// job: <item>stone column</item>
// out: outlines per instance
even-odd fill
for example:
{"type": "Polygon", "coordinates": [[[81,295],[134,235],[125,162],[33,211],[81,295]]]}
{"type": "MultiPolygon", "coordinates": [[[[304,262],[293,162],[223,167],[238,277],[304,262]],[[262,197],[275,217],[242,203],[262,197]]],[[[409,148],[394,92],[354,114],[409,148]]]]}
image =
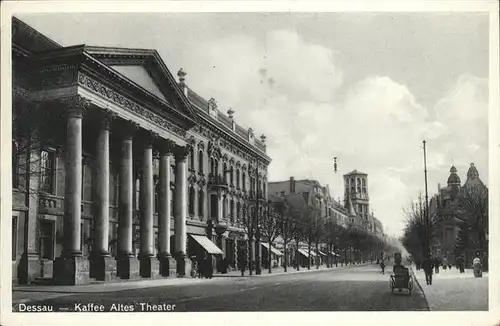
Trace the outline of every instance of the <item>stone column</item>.
{"type": "Polygon", "coordinates": [[[176,262],[171,253],[170,243],[171,229],[171,197],[170,187],[171,183],[171,175],[170,171],[171,167],[171,156],[173,149],[173,141],[166,140],[160,143],[160,153],[159,180],[160,184],[159,199],[158,232],[158,241],[159,249],[158,258],[160,262],[160,275],[165,276],[174,277],[176,274],[176,262]]]}
{"type": "Polygon", "coordinates": [[[153,253],[154,239],[153,217],[154,211],[153,161],[153,144],[157,137],[157,135],[148,131],[144,138],[145,144],[143,155],[142,165],[140,197],[140,251],[139,255],[140,265],[140,273],[141,277],[150,278],[155,278],[159,272],[159,263],[153,253]]]}
{"type": "Polygon", "coordinates": [[[139,263],[135,258],[132,246],[133,236],[133,203],[135,186],[133,168],[133,137],[135,133],[139,128],[138,124],[129,121],[120,126],[122,140],[121,151],[120,176],[119,211],[118,232],[118,243],[117,270],[119,277],[125,279],[133,279],[139,277],[139,263]]]}
{"type": "Polygon", "coordinates": [[[63,247],[61,256],[56,259],[54,263],[54,272],[53,276],[55,284],[66,285],[77,285],[89,283],[89,262],[82,256],[81,247],[81,240],[82,180],[82,123],[84,110],[89,106],[89,102],[82,97],[76,96],[69,100],[65,100],[68,112],[65,157],[66,164],[64,210],[63,239],[63,247]]]}
{"type": "MultiPolygon", "coordinates": [[[[26,218],[24,228],[24,251],[21,257],[18,268],[18,280],[19,284],[28,284],[41,275],[40,259],[36,240],[39,199],[38,191],[40,174],[33,171],[40,171],[40,152],[37,150],[28,150],[26,153],[26,161],[28,164],[28,169],[26,169],[26,202],[29,210],[25,213],[26,218]]],[[[28,102],[23,104],[25,109],[33,112],[39,108],[39,104],[28,102]]],[[[24,125],[25,131],[29,137],[26,141],[30,143],[32,135],[29,125],[24,125]]],[[[28,143],[25,147],[29,149],[33,147],[28,143]]]]}
{"type": "Polygon", "coordinates": [[[102,110],[100,118],[100,128],[96,146],[95,157],[95,171],[94,178],[95,182],[94,217],[94,239],[92,249],[90,265],[90,276],[99,280],[109,281],[116,276],[116,261],[112,259],[109,250],[109,183],[110,173],[109,169],[110,159],[110,154],[109,135],[112,121],[115,116],[113,112],[106,110],[102,110]]]}
{"type": "Polygon", "coordinates": [[[175,214],[175,238],[176,250],[175,257],[177,261],[177,275],[182,277],[189,274],[190,268],[190,261],[186,254],[186,241],[187,237],[186,228],[187,204],[187,192],[186,159],[189,152],[186,147],[176,147],[175,152],[175,158],[176,162],[175,167],[175,206],[174,210],[175,214]]]}

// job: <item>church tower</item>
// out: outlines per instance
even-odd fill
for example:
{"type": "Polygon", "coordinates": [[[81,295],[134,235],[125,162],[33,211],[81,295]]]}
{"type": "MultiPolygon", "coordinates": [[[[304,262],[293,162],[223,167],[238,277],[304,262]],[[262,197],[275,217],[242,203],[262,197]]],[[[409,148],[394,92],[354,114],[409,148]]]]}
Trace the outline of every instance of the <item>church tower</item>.
{"type": "Polygon", "coordinates": [[[355,213],[357,217],[358,215],[359,223],[369,229],[369,218],[370,210],[369,205],[368,182],[368,175],[364,173],[363,173],[356,170],[344,175],[344,186],[345,184],[344,202],[347,209],[349,210],[353,208],[355,213]]]}

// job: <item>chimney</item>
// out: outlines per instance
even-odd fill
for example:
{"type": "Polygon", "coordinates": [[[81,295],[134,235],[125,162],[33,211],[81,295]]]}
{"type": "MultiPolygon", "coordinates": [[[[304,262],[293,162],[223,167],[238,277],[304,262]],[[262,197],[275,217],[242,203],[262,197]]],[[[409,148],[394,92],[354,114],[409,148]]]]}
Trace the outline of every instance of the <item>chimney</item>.
{"type": "Polygon", "coordinates": [[[185,96],[187,97],[188,95],[187,85],[185,83],[185,76],[187,75],[186,71],[185,73],[181,67],[180,69],[177,74],[177,75],[179,78],[179,84],[185,96]]]}
{"type": "Polygon", "coordinates": [[[289,180],[290,186],[290,192],[291,194],[295,193],[295,181],[293,176],[291,177],[290,178],[290,182],[289,180]]]}

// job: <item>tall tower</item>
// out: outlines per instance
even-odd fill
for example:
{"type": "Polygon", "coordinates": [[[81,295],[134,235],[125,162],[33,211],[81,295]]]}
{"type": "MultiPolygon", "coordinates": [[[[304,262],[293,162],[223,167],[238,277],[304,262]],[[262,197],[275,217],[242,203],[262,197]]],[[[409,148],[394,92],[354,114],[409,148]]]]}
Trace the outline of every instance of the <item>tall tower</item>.
{"type": "Polygon", "coordinates": [[[457,169],[453,165],[450,170],[450,175],[447,181],[448,186],[451,190],[451,195],[450,193],[451,200],[454,200],[458,194],[459,191],[461,186],[461,181],[457,173],[457,169]]]}
{"type": "Polygon", "coordinates": [[[369,205],[368,182],[368,175],[364,173],[355,170],[351,172],[344,175],[344,201],[347,209],[350,202],[351,203],[359,220],[357,221],[363,226],[368,229],[370,228],[369,221],[370,209],[369,205]]]}

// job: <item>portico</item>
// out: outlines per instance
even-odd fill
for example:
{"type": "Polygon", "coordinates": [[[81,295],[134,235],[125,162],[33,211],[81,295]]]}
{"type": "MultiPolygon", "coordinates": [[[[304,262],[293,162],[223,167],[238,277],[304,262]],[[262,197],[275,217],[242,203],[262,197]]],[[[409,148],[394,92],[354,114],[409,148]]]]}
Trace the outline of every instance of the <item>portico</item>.
{"type": "Polygon", "coordinates": [[[29,168],[13,163],[13,169],[21,182],[13,183],[13,219],[16,223],[13,234],[22,240],[21,255],[13,254],[13,279],[25,284],[49,279],[58,284],[79,285],[95,280],[132,279],[189,276],[193,257],[201,247],[189,234],[206,237],[221,249],[223,255],[236,269],[237,239],[244,242],[244,231],[240,221],[254,169],[250,169],[258,155],[261,164],[260,171],[265,171],[270,160],[266,155],[264,143],[255,138],[252,129],[245,130],[235,123],[231,113],[229,118],[218,111],[215,100],[206,101],[187,87],[182,69],[178,73],[178,83],[155,50],[78,46],[62,47],[15,20],[22,27],[14,34],[13,59],[14,63],[13,110],[23,128],[12,138],[20,144],[31,144],[19,154],[29,168]],[[26,43],[22,37],[40,37],[39,43],[26,43]]]}

